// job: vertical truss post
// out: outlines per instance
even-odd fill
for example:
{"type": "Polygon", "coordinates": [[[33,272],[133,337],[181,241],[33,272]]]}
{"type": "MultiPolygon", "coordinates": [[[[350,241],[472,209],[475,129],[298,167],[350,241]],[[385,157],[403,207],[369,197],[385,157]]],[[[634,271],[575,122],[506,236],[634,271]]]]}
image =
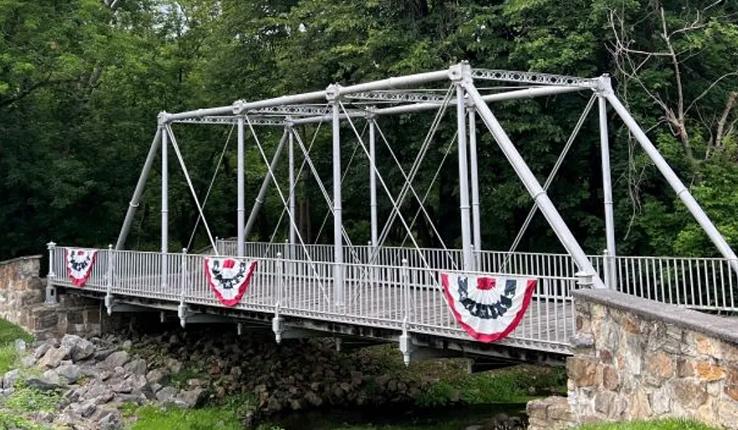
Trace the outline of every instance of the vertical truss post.
{"type": "Polygon", "coordinates": [[[131,227],[135,213],[139,205],[140,200],[152,166],[160,145],[161,141],[162,128],[157,126],[157,130],[151,145],[132,197],[118,238],[114,249],[119,250],[123,248],[131,227]]]}
{"type": "Polygon", "coordinates": [[[369,126],[369,178],[370,200],[370,214],[371,236],[370,246],[372,246],[373,254],[376,254],[376,248],[378,245],[378,228],[377,205],[376,180],[376,154],[375,117],[371,114],[368,118],[369,126]]]}
{"type": "Polygon", "coordinates": [[[481,270],[481,252],[482,248],[481,237],[480,201],[479,192],[478,165],[478,158],[476,134],[476,117],[473,105],[468,108],[469,148],[471,184],[471,196],[473,235],[473,250],[474,254],[475,270],[481,270]]]}
{"type": "Polygon", "coordinates": [[[468,271],[474,269],[471,236],[469,192],[469,180],[467,146],[467,133],[465,120],[466,114],[465,92],[462,82],[464,76],[470,75],[470,68],[468,64],[464,63],[461,67],[463,72],[457,75],[453,75],[452,78],[456,83],[457,100],[456,105],[457,110],[458,152],[459,190],[462,244],[463,256],[463,268],[468,271]]]}
{"type": "Polygon", "coordinates": [[[166,122],[166,114],[160,115],[160,128],[162,129],[161,138],[161,255],[161,286],[163,290],[166,287],[168,270],[167,263],[168,241],[168,155],[169,135],[164,129],[166,122]]]}
{"type": "MultiPolygon", "coordinates": [[[[595,271],[590,261],[569,229],[543,188],[534,175],[502,127],[473,84],[470,76],[466,75],[462,81],[467,93],[475,105],[476,110],[495,139],[508,160],[552,228],[562,244],[575,261],[580,271],[584,273],[594,275],[593,280],[595,288],[604,288],[604,285],[599,277],[595,275],[595,271]]],[[[452,73],[462,74],[462,70],[456,71],[452,68],[452,73]]]]}
{"type": "Polygon", "coordinates": [[[237,121],[237,256],[244,257],[245,231],[245,166],[244,131],[244,119],[241,115],[237,121]]]}
{"type": "Polygon", "coordinates": [[[296,233],[297,220],[295,219],[296,209],[296,185],[295,170],[294,147],[294,136],[292,132],[292,124],[288,122],[288,163],[289,175],[289,214],[290,220],[289,227],[289,238],[290,250],[289,254],[284,254],[288,258],[295,258],[292,254],[292,249],[297,242],[296,233]]]}
{"type": "Polygon", "coordinates": [[[600,89],[633,135],[664,177],[719,251],[728,261],[734,271],[738,274],[738,258],[727,242],[676,174],[643,131],[625,107],[615,95],[608,81],[600,80],[601,85],[600,89]]]}
{"type": "MultiPolygon", "coordinates": [[[[606,275],[604,280],[608,288],[612,289],[616,289],[616,274],[613,266],[616,248],[614,224],[613,203],[610,160],[607,115],[606,111],[607,107],[606,100],[602,94],[598,94],[599,125],[600,139],[602,179],[605,220],[606,243],[607,257],[603,263],[607,266],[606,275]]],[[[609,77],[602,77],[606,79],[609,81],[609,77]]]]}
{"type": "Polygon", "coordinates": [[[343,253],[342,222],[342,193],[341,178],[342,174],[341,163],[340,132],[340,107],[338,97],[338,85],[332,85],[327,88],[326,97],[332,106],[332,139],[333,195],[334,235],[334,301],[337,306],[343,306],[344,300],[343,253]]]}

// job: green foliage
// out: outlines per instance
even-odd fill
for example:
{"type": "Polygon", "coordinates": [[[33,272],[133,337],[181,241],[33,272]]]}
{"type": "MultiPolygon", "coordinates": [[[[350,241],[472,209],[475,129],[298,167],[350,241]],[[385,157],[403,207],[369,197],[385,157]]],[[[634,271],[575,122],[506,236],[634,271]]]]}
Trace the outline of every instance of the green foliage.
{"type": "Polygon", "coordinates": [[[33,342],[33,336],[20,327],[5,320],[0,318],[0,345],[9,345],[14,344],[14,340],[21,339],[28,343],[33,342]]]}
{"type": "Polygon", "coordinates": [[[3,374],[8,371],[12,369],[16,366],[18,359],[18,353],[13,345],[8,345],[0,347],[0,374],[3,374]]]}
{"type": "MultiPolygon", "coordinates": [[[[671,106],[678,95],[674,71],[666,56],[653,56],[639,68],[642,85],[634,84],[615,64],[610,53],[615,36],[608,23],[613,11],[623,18],[634,48],[663,52],[657,1],[613,0],[457,2],[382,0],[315,1],[167,0],[120,1],[114,11],[98,0],[40,1],[0,0],[0,219],[3,230],[0,258],[41,252],[45,241],[103,247],[114,241],[161,110],[177,111],[323,88],[332,81],[347,84],[393,75],[438,69],[464,59],[479,67],[542,71],[588,76],[613,73],[617,90],[652,137],[734,245],[738,240],[738,228],[730,214],[735,205],[736,142],[735,109],[729,110],[721,144],[716,143],[716,122],[725,108],[727,95],[736,89],[734,71],[738,70],[736,2],[715,3],[702,13],[703,27],[674,34],[674,48],[684,54],[683,79],[685,100],[696,103],[684,113],[691,144],[685,145],[663,121],[664,113],[647,93],[655,92],[671,106]]],[[[714,251],[639,149],[630,146],[627,133],[614,120],[611,134],[618,236],[621,252],[709,254],[714,251]]],[[[549,193],[588,252],[600,252],[604,241],[596,121],[589,118],[549,193]]],[[[575,96],[497,103],[496,113],[536,175],[545,177],[553,165],[586,99],[575,96]]],[[[484,247],[506,250],[532,202],[492,139],[480,132],[479,153],[482,218],[484,247]]],[[[197,193],[204,195],[229,129],[175,126],[197,193]]],[[[429,211],[447,244],[459,246],[457,181],[452,153],[429,197],[429,211]]],[[[219,237],[235,234],[235,161],[232,141],[205,210],[219,237]]],[[[345,180],[344,219],[354,244],[368,240],[366,163],[358,156],[345,180]]],[[[175,163],[171,161],[170,224],[171,250],[187,246],[197,213],[175,163]]],[[[140,249],[156,249],[159,231],[158,166],[156,162],[127,245],[140,249]]],[[[432,114],[382,119],[381,127],[406,167],[419,148],[432,114]]],[[[309,177],[299,188],[301,215],[315,237],[327,210],[318,189],[309,177]]],[[[453,117],[441,123],[434,148],[419,171],[416,183],[421,190],[429,183],[453,134],[453,117]]],[[[664,3],[666,23],[674,30],[688,24],[712,2],[677,0],[664,3]]],[[[330,178],[330,134],[325,127],[301,129],[305,138],[315,133],[314,160],[321,178],[330,178]]],[[[541,216],[536,217],[521,249],[562,250],[541,216]]],[[[251,239],[268,239],[283,207],[274,195],[267,198],[251,239]]],[[[252,201],[266,170],[254,145],[247,146],[247,200],[252,201]]],[[[386,151],[379,150],[379,162],[390,188],[397,191],[402,180],[386,151]]],[[[439,245],[422,219],[414,232],[422,245],[439,245]]],[[[279,130],[261,135],[268,151],[273,150],[279,130]]],[[[380,198],[380,219],[388,216],[392,205],[380,198]]],[[[206,244],[201,227],[190,249],[206,244]]],[[[388,242],[401,242],[403,234],[393,230],[388,242]]],[[[318,241],[330,241],[325,231],[318,241]]]]}
{"type": "MultiPolygon", "coordinates": [[[[251,395],[242,394],[231,396],[218,403],[212,403],[198,409],[184,409],[172,407],[157,407],[152,405],[138,406],[130,404],[124,406],[123,415],[132,422],[130,429],[135,430],[161,429],[186,430],[200,430],[213,429],[220,430],[239,429],[243,428],[242,419],[249,413],[255,410],[255,402],[251,395]]],[[[270,430],[265,428],[259,430],[270,430]]]]}
{"type": "Polygon", "coordinates": [[[52,390],[43,391],[26,386],[23,381],[19,381],[16,385],[14,392],[5,399],[2,404],[3,411],[11,412],[15,414],[22,415],[37,412],[53,412],[57,410],[58,405],[62,398],[60,391],[52,390]]]}
{"type": "Polygon", "coordinates": [[[50,430],[50,427],[37,424],[32,421],[25,418],[17,415],[13,413],[9,413],[4,411],[0,411],[0,429],[29,430],[50,430]]]}
{"type": "Polygon", "coordinates": [[[131,425],[130,430],[156,430],[161,429],[184,430],[238,430],[243,428],[235,412],[227,407],[208,407],[199,409],[187,410],[176,408],[160,408],[152,406],[144,406],[137,409],[135,413],[138,419],[131,425]]]}
{"type": "Polygon", "coordinates": [[[3,374],[16,366],[19,357],[15,347],[14,341],[17,339],[22,339],[28,342],[32,341],[33,337],[21,328],[5,320],[0,319],[0,374],[3,374]]]}
{"type": "Polygon", "coordinates": [[[468,405],[478,405],[498,403],[523,403],[543,393],[562,390],[565,385],[566,377],[562,369],[552,368],[539,368],[528,366],[518,366],[513,368],[484,372],[476,374],[455,374],[432,383],[416,400],[417,405],[424,407],[443,406],[454,403],[460,403],[468,405]]]}
{"type": "Polygon", "coordinates": [[[624,423],[610,423],[586,425],[578,428],[580,430],[714,430],[714,428],[698,422],[686,420],[671,419],[666,420],[644,421],[640,421],[624,423]]]}

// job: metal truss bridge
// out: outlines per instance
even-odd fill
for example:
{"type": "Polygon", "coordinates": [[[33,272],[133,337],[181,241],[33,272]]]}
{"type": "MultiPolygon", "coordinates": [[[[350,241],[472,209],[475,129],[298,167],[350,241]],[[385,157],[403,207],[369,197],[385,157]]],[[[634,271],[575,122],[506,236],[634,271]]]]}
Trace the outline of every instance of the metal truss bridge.
{"type": "Polygon", "coordinates": [[[555,362],[572,353],[571,337],[575,329],[573,290],[579,288],[609,288],[655,300],[709,311],[738,312],[734,296],[738,294],[738,258],[693,197],[612,90],[609,77],[581,78],[540,73],[477,69],[463,62],[444,70],[387,79],[349,86],[331,85],[324,90],[257,101],[238,100],[226,106],[159,115],[157,129],[115,246],[100,250],[49,243],[48,301],[53,302],[59,289],[101,299],[109,312],[137,309],[176,311],[182,325],[206,321],[232,322],[240,330],[252,324],[270,324],[277,340],[321,333],[397,341],[406,361],[429,350],[450,350],[516,360],[555,362]],[[719,258],[641,257],[617,255],[616,248],[609,158],[608,107],[614,110],[723,256],[719,258]],[[600,255],[586,255],[546,192],[595,102],[598,106],[603,184],[603,204],[607,249],[600,255]],[[185,124],[225,125],[237,130],[236,237],[231,240],[216,239],[204,213],[207,196],[196,192],[172,126],[185,124]],[[540,183],[494,114],[494,102],[558,95],[583,92],[591,96],[546,182],[540,183]],[[534,202],[510,250],[487,251],[482,243],[477,148],[477,121],[491,134],[534,202]],[[439,279],[450,274],[471,278],[524,277],[535,281],[532,293],[511,334],[495,342],[480,342],[462,328],[439,279]],[[459,219],[462,249],[447,248],[424,205],[434,182],[420,189],[416,176],[430,148],[437,144],[436,129],[450,111],[457,129],[453,140],[442,145],[444,163],[455,148],[459,174],[459,219]],[[210,241],[210,248],[199,254],[169,251],[169,149],[173,150],[199,214],[196,229],[201,223],[210,241]],[[157,154],[161,161],[161,248],[158,253],[123,249],[141,197],[157,154]],[[371,228],[368,245],[355,245],[343,225],[342,182],[356,154],[368,160],[368,216],[371,228]],[[305,168],[312,176],[324,200],[333,226],[333,242],[328,244],[307,243],[296,220],[297,185],[305,168]],[[406,170],[379,126],[382,116],[436,112],[412,166],[406,170]],[[215,295],[208,263],[225,256],[250,269],[247,290],[230,303],[215,295]],[[537,210],[542,213],[567,254],[522,253],[515,250],[537,210]],[[270,242],[247,241],[270,186],[275,190],[283,207],[270,242]],[[246,139],[248,135],[267,171],[247,219],[245,201],[246,139]],[[315,138],[322,123],[331,124],[333,173],[327,186],[311,158],[315,138]],[[413,229],[421,216],[443,247],[432,249],[420,247],[413,229]],[[268,157],[257,131],[260,127],[278,127],[284,132],[272,155],[268,157]],[[387,172],[400,172],[404,181],[399,192],[392,192],[385,179],[387,172]],[[280,161],[285,145],[288,159],[286,187],[279,182],[280,161]],[[316,129],[313,138],[305,142],[295,126],[312,123],[316,129]],[[356,143],[348,164],[341,153],[348,139],[341,133],[348,133],[356,143]],[[397,222],[405,233],[403,242],[390,244],[390,232],[397,222]],[[377,200],[384,197],[392,209],[380,224],[377,200]],[[377,162],[377,150],[387,150],[395,164],[380,167],[377,162]],[[76,282],[75,273],[84,273],[84,282],[76,282]],[[417,210],[409,211],[407,201],[414,201],[417,210]],[[277,242],[281,230],[288,240],[277,242]],[[81,259],[70,258],[70,252],[78,252],[81,259]]]}

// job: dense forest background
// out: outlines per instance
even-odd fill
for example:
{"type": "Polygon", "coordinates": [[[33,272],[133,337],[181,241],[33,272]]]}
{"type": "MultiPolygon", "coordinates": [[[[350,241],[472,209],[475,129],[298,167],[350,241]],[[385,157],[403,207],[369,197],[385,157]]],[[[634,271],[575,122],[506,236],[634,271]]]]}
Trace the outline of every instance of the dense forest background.
{"type": "MultiPolygon", "coordinates": [[[[0,0],[0,259],[43,251],[45,241],[101,247],[114,242],[154,131],[159,110],[172,112],[323,88],[332,82],[347,84],[394,75],[444,68],[463,59],[475,66],[590,76],[611,73],[618,93],[735,249],[738,241],[738,1],[688,0],[523,0],[491,1],[382,0],[36,0],[0,0]]],[[[609,112],[619,253],[713,255],[715,250],[636,143],[609,112]]],[[[601,252],[604,246],[602,195],[596,115],[593,111],[549,193],[587,252],[601,252]]],[[[563,96],[499,103],[492,107],[541,181],[551,169],[589,96],[563,96]]],[[[480,132],[480,168],[484,247],[507,249],[532,203],[490,136],[480,132]]],[[[224,126],[177,126],[176,131],[198,192],[204,196],[230,129],[224,126]]],[[[233,135],[205,210],[215,234],[222,237],[235,235],[235,139],[233,135]]],[[[457,163],[447,161],[428,204],[447,244],[459,245],[457,163]]],[[[366,243],[368,236],[367,161],[355,160],[344,191],[344,218],[354,243],[366,243]]],[[[171,250],[187,246],[198,215],[173,158],[170,207],[171,250]]],[[[157,161],[127,245],[141,249],[157,249],[159,229],[159,182],[157,161]]],[[[412,162],[433,114],[382,119],[382,128],[407,167],[412,162]]],[[[331,234],[317,235],[326,210],[315,183],[305,176],[298,195],[302,227],[312,241],[330,242],[331,234]]],[[[437,143],[417,178],[420,190],[429,182],[456,127],[451,115],[441,125],[437,143]]],[[[558,251],[561,247],[539,213],[525,237],[521,249],[558,251]]],[[[282,207],[274,193],[268,198],[251,239],[269,240],[282,207]]],[[[254,145],[247,146],[247,203],[252,201],[266,170],[254,145]]],[[[318,132],[314,157],[323,177],[330,178],[330,134],[327,128],[318,132]]],[[[418,224],[416,234],[424,244],[435,245],[426,225],[418,224]]],[[[273,149],[282,131],[264,133],[261,138],[273,149]]],[[[192,248],[207,244],[203,229],[199,229],[192,248]]],[[[387,173],[394,191],[401,186],[398,174],[387,173]]],[[[380,220],[390,212],[389,202],[382,198],[380,220]]],[[[391,166],[389,154],[380,150],[380,164],[391,166]]],[[[347,138],[343,151],[347,158],[354,143],[347,138]]],[[[402,240],[402,230],[395,231],[391,241],[402,240]]],[[[410,203],[404,208],[410,215],[417,209],[410,203]]]]}

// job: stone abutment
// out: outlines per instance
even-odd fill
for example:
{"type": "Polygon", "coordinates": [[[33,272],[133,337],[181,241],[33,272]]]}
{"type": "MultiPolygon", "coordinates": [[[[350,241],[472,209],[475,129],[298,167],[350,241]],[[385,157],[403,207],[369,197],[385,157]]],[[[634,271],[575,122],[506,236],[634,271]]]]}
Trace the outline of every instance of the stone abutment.
{"type": "Polygon", "coordinates": [[[92,335],[101,333],[101,308],[99,302],[72,295],[59,295],[57,304],[45,305],[45,282],[40,276],[41,256],[27,256],[0,262],[0,317],[20,326],[32,334],[38,339],[57,337],[67,334],[92,335]]]}
{"type": "Polygon", "coordinates": [[[673,417],[693,419],[724,429],[738,429],[738,320],[706,314],[639,298],[608,290],[582,290],[575,293],[577,330],[574,338],[575,354],[567,360],[568,397],[555,397],[529,402],[530,430],[571,428],[580,424],[599,421],[622,421],[673,417]]]}

